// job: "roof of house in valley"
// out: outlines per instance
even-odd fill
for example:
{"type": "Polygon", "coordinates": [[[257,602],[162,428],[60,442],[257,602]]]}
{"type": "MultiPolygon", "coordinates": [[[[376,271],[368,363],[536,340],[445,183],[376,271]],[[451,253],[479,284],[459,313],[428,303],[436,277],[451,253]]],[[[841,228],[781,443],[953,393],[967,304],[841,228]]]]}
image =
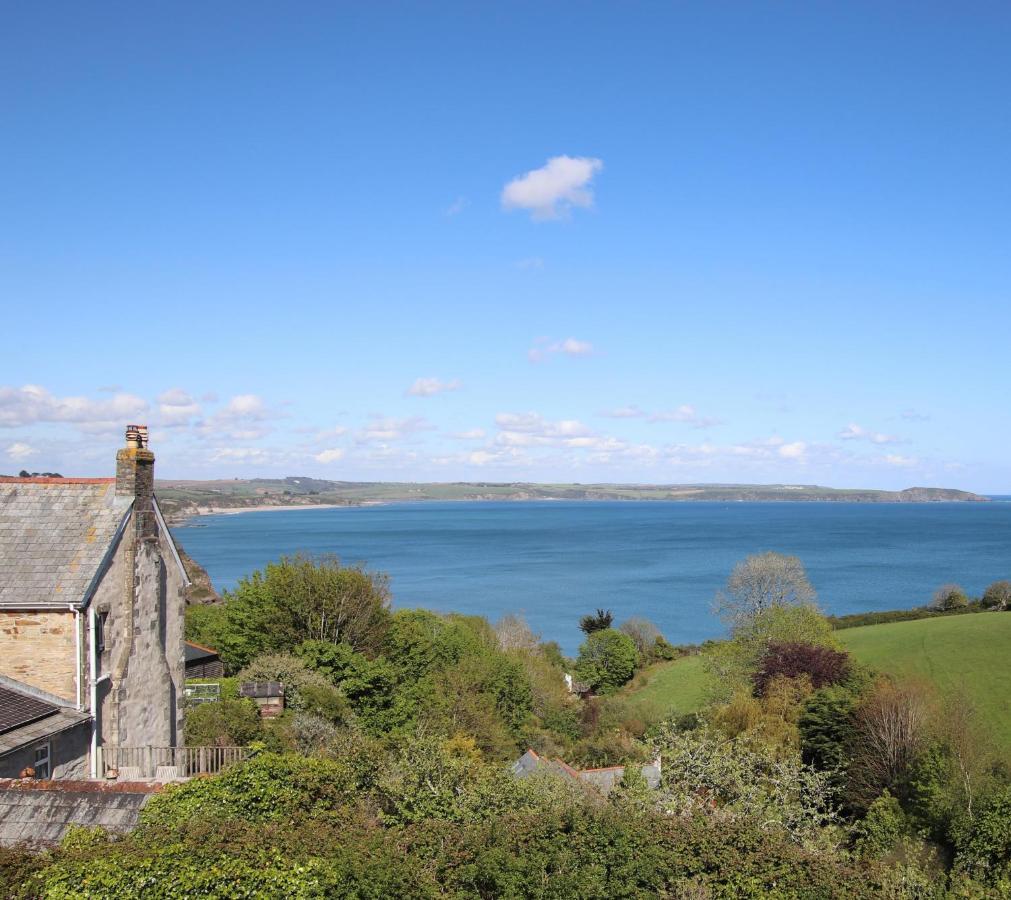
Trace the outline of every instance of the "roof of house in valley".
{"type": "MultiPolygon", "coordinates": [[[[561,760],[538,755],[534,750],[529,749],[512,764],[511,771],[514,776],[520,778],[526,777],[538,771],[553,773],[574,781],[590,784],[605,794],[610,792],[623,778],[626,766],[617,766],[589,769],[576,769],[561,760]]],[[[641,772],[650,788],[659,788],[661,771],[657,762],[641,766],[641,772]]]]}
{"type": "Polygon", "coordinates": [[[65,609],[86,605],[100,577],[102,567],[113,550],[129,513],[133,497],[116,495],[114,479],[35,478],[0,477],[0,610],[26,610],[65,609]]]}
{"type": "Polygon", "coordinates": [[[89,714],[78,710],[71,704],[61,698],[6,676],[0,675],[0,757],[31,743],[38,742],[90,720],[89,714]]]}

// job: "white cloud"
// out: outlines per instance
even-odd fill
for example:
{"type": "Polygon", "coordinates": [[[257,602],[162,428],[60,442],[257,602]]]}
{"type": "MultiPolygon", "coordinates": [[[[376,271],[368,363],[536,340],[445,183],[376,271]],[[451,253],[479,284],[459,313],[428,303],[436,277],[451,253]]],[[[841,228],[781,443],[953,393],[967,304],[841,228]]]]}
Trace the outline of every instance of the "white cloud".
{"type": "Polygon", "coordinates": [[[922,422],[930,420],[930,415],[919,412],[914,409],[906,409],[901,414],[901,419],[909,421],[915,421],[922,422]]]}
{"type": "Polygon", "coordinates": [[[223,420],[261,420],[267,418],[269,414],[265,404],[260,396],[253,394],[243,394],[232,397],[224,409],[217,411],[216,417],[223,420]]]}
{"type": "Polygon", "coordinates": [[[326,464],[341,460],[345,456],[346,452],[343,448],[332,448],[321,451],[313,457],[318,462],[326,464]]]}
{"type": "Polygon", "coordinates": [[[447,217],[455,217],[464,211],[469,204],[469,200],[466,197],[460,196],[444,210],[444,215],[447,217]]]}
{"type": "Polygon", "coordinates": [[[460,381],[456,379],[448,381],[443,381],[434,377],[425,377],[421,378],[417,378],[406,392],[406,395],[424,397],[433,396],[442,393],[459,390],[462,386],[460,381]]]}
{"type": "Polygon", "coordinates": [[[904,456],[897,454],[888,454],[883,457],[885,463],[892,466],[901,467],[908,467],[915,466],[918,462],[917,458],[904,456]]]}
{"type": "Polygon", "coordinates": [[[456,433],[452,435],[455,439],[462,440],[480,440],[486,438],[486,433],[484,429],[480,428],[476,428],[456,433]]]}
{"type": "Polygon", "coordinates": [[[778,452],[780,456],[789,459],[803,459],[808,445],[802,441],[795,442],[781,444],[778,448],[778,452]]]}
{"type": "Polygon", "coordinates": [[[22,461],[36,454],[37,450],[28,444],[23,442],[14,442],[6,448],[6,454],[13,461],[18,462],[22,461]]]}
{"type": "Polygon", "coordinates": [[[16,427],[37,423],[72,423],[86,431],[102,431],[113,427],[120,428],[130,420],[135,420],[148,412],[148,403],[141,398],[127,393],[118,393],[106,400],[95,400],[85,397],[56,397],[43,387],[36,385],[25,385],[20,388],[5,386],[0,387],[0,427],[16,427]]]}
{"type": "Polygon", "coordinates": [[[246,463],[267,463],[272,459],[269,451],[263,448],[237,447],[223,447],[214,449],[209,458],[213,462],[246,463]]]}
{"type": "Polygon", "coordinates": [[[843,440],[866,440],[872,443],[877,444],[901,443],[900,439],[894,436],[871,431],[855,423],[850,423],[848,426],[838,433],[838,437],[843,440]]]}
{"type": "Polygon", "coordinates": [[[430,430],[434,427],[425,418],[418,416],[400,419],[380,416],[373,416],[369,423],[358,432],[356,439],[359,443],[400,441],[421,431],[430,430]]]}
{"type": "Polygon", "coordinates": [[[603,411],[599,415],[609,418],[621,419],[640,418],[644,417],[648,414],[637,406],[634,404],[609,410],[603,411]]]}
{"type": "Polygon", "coordinates": [[[694,428],[708,428],[722,423],[719,419],[700,415],[694,406],[686,403],[673,410],[663,411],[650,415],[648,421],[653,423],[660,422],[679,422],[687,424],[694,428]]]}
{"type": "Polygon", "coordinates": [[[544,166],[530,171],[511,180],[504,188],[501,195],[502,206],[507,210],[520,209],[529,211],[534,220],[556,219],[566,215],[573,207],[590,208],[593,204],[593,195],[590,183],[596,173],[603,168],[601,159],[582,157],[571,157],[563,155],[550,158],[544,166]]]}
{"type": "Polygon", "coordinates": [[[160,419],[163,425],[179,425],[189,423],[191,419],[198,417],[201,413],[201,408],[188,393],[178,388],[174,388],[162,393],[158,398],[160,419]]]}
{"type": "Polygon", "coordinates": [[[571,337],[555,341],[545,338],[538,338],[528,352],[528,359],[534,363],[542,362],[552,355],[560,354],[575,357],[588,356],[594,354],[594,347],[590,342],[571,337]]]}

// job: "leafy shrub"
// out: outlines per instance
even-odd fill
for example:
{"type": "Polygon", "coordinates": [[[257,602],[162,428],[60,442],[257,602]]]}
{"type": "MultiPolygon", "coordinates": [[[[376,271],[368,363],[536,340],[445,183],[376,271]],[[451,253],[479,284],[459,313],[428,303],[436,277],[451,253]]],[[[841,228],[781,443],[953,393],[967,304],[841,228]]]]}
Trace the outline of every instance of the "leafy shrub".
{"type": "Polygon", "coordinates": [[[634,672],[638,658],[635,644],[627,635],[613,629],[608,628],[592,632],[580,647],[576,667],[576,678],[590,685],[594,690],[613,690],[627,682],[634,672]]]}
{"type": "Polygon", "coordinates": [[[286,707],[296,710],[305,709],[311,695],[318,702],[322,691],[334,689],[326,678],[311,669],[304,660],[290,653],[274,653],[260,655],[238,673],[239,682],[260,681],[277,681],[282,683],[284,687],[286,707]],[[318,690],[307,695],[302,692],[307,688],[314,688],[318,690]]]}
{"type": "Polygon", "coordinates": [[[613,614],[610,610],[606,610],[598,608],[594,614],[590,614],[583,616],[580,620],[579,627],[585,634],[589,635],[597,631],[605,630],[611,628],[613,621],[613,614]]]}
{"type": "Polygon", "coordinates": [[[965,592],[958,584],[946,584],[936,590],[932,599],[932,605],[936,610],[949,611],[968,608],[969,600],[965,592]]]}
{"type": "Polygon", "coordinates": [[[1011,787],[1005,787],[992,794],[972,817],[966,815],[952,828],[956,852],[956,866],[959,870],[987,883],[1000,887],[1011,893],[1011,787]]]}
{"type": "Polygon", "coordinates": [[[903,839],[910,836],[911,830],[909,821],[897,799],[886,791],[871,804],[865,816],[855,827],[854,850],[863,858],[880,858],[894,851],[903,839]]]}
{"type": "Polygon", "coordinates": [[[756,692],[760,696],[764,694],[769,683],[777,677],[797,678],[806,675],[815,689],[839,683],[846,677],[850,669],[848,653],[828,647],[795,642],[773,642],[768,645],[760,661],[758,670],[752,677],[756,692]]]}
{"type": "Polygon", "coordinates": [[[186,709],[184,734],[188,746],[245,746],[261,737],[263,731],[261,719],[257,705],[250,699],[223,698],[218,701],[197,704],[186,709]]]}
{"type": "Polygon", "coordinates": [[[982,603],[987,609],[994,610],[1006,610],[1011,608],[1011,581],[1005,580],[1000,580],[989,585],[986,589],[982,597],[982,603]]]}

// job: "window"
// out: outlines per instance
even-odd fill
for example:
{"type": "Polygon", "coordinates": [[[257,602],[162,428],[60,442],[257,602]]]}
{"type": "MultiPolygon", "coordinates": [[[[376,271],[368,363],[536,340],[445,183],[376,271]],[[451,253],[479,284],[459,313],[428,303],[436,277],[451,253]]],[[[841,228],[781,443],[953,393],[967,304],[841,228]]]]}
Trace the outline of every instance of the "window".
{"type": "Polygon", "coordinates": [[[38,779],[47,779],[51,778],[51,744],[47,742],[34,748],[34,763],[35,777],[38,779]]]}
{"type": "Polygon", "coordinates": [[[95,624],[95,640],[96,652],[99,654],[103,653],[106,648],[106,639],[105,635],[108,612],[101,612],[96,615],[95,624]]]}

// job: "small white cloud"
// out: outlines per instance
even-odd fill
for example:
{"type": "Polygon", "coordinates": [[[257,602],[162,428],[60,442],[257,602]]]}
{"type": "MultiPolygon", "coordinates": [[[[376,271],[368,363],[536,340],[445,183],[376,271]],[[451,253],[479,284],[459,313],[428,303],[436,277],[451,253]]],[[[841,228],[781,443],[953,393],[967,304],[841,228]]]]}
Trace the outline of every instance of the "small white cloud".
{"type": "Polygon", "coordinates": [[[693,405],[683,404],[674,410],[662,411],[649,416],[648,421],[653,423],[660,422],[679,422],[687,424],[694,428],[708,428],[722,423],[718,418],[701,416],[693,405]]]}
{"type": "Polygon", "coordinates": [[[262,419],[267,417],[268,413],[262,398],[254,394],[243,394],[232,397],[226,407],[217,414],[221,419],[262,419]]]}
{"type": "Polygon", "coordinates": [[[486,438],[486,433],[484,429],[480,428],[476,428],[456,433],[452,435],[455,439],[462,440],[480,440],[486,438]]]}
{"type": "Polygon", "coordinates": [[[186,424],[192,419],[201,414],[201,408],[189,394],[180,388],[174,388],[162,393],[158,398],[160,416],[163,425],[175,425],[186,424]]]}
{"type": "Polygon", "coordinates": [[[443,393],[459,390],[462,386],[459,380],[442,381],[436,377],[417,378],[405,393],[410,396],[428,397],[443,393]]]}
{"type": "Polygon", "coordinates": [[[326,464],[335,462],[340,460],[345,456],[346,452],[343,448],[332,448],[321,451],[313,457],[318,462],[326,464]]]}
{"type": "Polygon", "coordinates": [[[851,423],[837,434],[841,440],[866,440],[877,445],[893,443],[901,443],[900,439],[894,436],[871,431],[855,423],[851,423]]]}
{"type": "Polygon", "coordinates": [[[425,418],[418,416],[400,419],[374,415],[366,426],[359,431],[355,440],[360,444],[374,442],[387,442],[403,440],[419,432],[435,428],[425,418]]]}
{"type": "Polygon", "coordinates": [[[469,204],[469,200],[466,197],[460,196],[444,210],[444,215],[447,217],[455,217],[464,211],[469,204]]]}
{"type": "Polygon", "coordinates": [[[210,455],[210,461],[214,462],[255,463],[266,463],[271,457],[267,450],[260,448],[238,447],[222,447],[214,450],[210,455]]]}
{"type": "Polygon", "coordinates": [[[779,455],[785,458],[792,459],[802,459],[807,448],[807,444],[801,440],[796,442],[781,444],[778,449],[779,455]]]}
{"type": "Polygon", "coordinates": [[[885,463],[892,466],[901,467],[908,467],[915,466],[918,461],[916,458],[903,456],[898,454],[888,454],[883,457],[885,463]]]}
{"type": "Polygon", "coordinates": [[[117,393],[107,400],[95,400],[85,397],[56,397],[43,387],[36,385],[24,385],[19,388],[0,386],[0,427],[17,427],[37,422],[44,423],[64,422],[74,424],[84,431],[97,432],[121,428],[123,424],[145,415],[149,408],[147,402],[141,398],[127,393],[117,393]]]}
{"type": "Polygon", "coordinates": [[[566,215],[573,207],[590,208],[593,204],[593,195],[590,184],[595,174],[603,168],[601,159],[582,157],[571,157],[563,155],[549,159],[543,167],[528,172],[511,180],[504,188],[501,195],[502,207],[508,210],[520,209],[529,211],[534,220],[556,219],[566,215]]]}
{"type": "Polygon", "coordinates": [[[23,442],[14,442],[6,448],[6,453],[9,458],[15,462],[19,462],[28,458],[36,454],[37,450],[28,444],[23,442]]]}
{"type": "Polygon", "coordinates": [[[590,342],[571,337],[555,341],[545,338],[536,339],[533,346],[528,351],[528,358],[530,362],[537,363],[544,361],[552,355],[564,355],[572,357],[582,357],[592,355],[594,351],[594,347],[590,342]]]}
{"type": "Polygon", "coordinates": [[[599,415],[608,418],[624,419],[637,418],[642,418],[646,416],[646,412],[642,410],[637,406],[633,404],[630,405],[600,412],[599,415]]]}

